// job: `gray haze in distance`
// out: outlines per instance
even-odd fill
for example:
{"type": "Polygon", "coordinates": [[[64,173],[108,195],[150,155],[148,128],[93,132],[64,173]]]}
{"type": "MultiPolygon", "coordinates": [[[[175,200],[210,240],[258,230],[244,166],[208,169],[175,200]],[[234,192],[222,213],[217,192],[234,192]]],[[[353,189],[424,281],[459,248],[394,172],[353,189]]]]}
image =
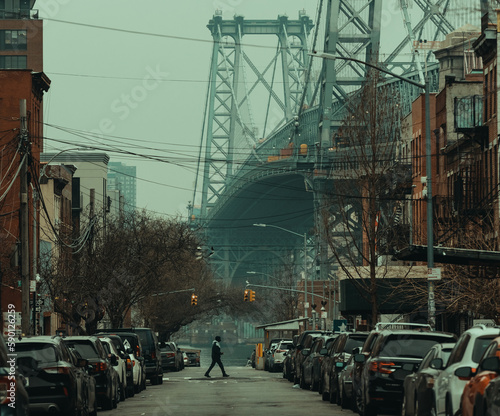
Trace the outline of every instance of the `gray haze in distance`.
{"type": "MultiPolygon", "coordinates": [[[[45,152],[52,152],[83,145],[108,153],[112,161],[118,161],[137,166],[137,206],[160,214],[185,215],[188,202],[192,200],[212,48],[210,33],[206,26],[217,8],[222,10],[224,18],[231,19],[236,13],[248,19],[274,19],[283,13],[295,20],[298,16],[298,11],[303,9],[315,21],[318,4],[318,0],[185,0],[181,1],[159,0],[134,1],[126,0],[38,0],[35,5],[44,21],[44,70],[53,82],[45,98],[45,137],[45,152]],[[114,28],[128,31],[153,33],[164,36],[152,36],[108,30],[104,28],[114,28]],[[70,24],[65,22],[75,22],[102,28],[70,24]],[[124,150],[130,154],[113,153],[114,149],[124,150]],[[171,163],[156,161],[156,157],[167,160],[171,163]]],[[[384,6],[385,45],[389,49],[405,34],[398,0],[388,0],[384,6]]],[[[318,44],[322,49],[323,39],[318,44]]]]}

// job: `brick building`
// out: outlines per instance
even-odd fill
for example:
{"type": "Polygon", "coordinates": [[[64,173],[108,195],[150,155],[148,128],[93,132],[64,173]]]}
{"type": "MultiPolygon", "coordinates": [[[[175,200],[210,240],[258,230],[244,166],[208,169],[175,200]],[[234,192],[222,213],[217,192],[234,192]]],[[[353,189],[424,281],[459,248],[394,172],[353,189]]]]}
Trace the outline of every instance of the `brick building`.
{"type": "Polygon", "coordinates": [[[0,0],[0,132],[0,217],[0,249],[1,311],[6,312],[8,304],[14,304],[16,312],[16,317],[20,324],[21,302],[21,290],[30,290],[20,286],[21,276],[21,233],[20,208],[21,204],[19,167],[24,153],[28,153],[28,191],[25,199],[28,209],[28,235],[30,279],[34,280],[36,272],[35,259],[38,255],[37,233],[34,227],[39,220],[38,209],[33,200],[36,184],[33,178],[38,178],[40,168],[39,157],[43,149],[43,95],[49,89],[50,81],[43,72],[43,22],[39,20],[37,11],[33,9],[35,0],[0,0]],[[20,133],[20,100],[26,100],[27,108],[27,125],[28,135],[25,146],[21,146],[20,133]]]}

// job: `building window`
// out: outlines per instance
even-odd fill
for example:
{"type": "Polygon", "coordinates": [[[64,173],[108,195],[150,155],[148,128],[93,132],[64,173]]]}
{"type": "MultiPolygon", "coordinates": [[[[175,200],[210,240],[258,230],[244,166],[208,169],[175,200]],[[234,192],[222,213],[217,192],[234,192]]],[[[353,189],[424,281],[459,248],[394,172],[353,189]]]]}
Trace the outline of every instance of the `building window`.
{"type": "Polygon", "coordinates": [[[27,69],[27,56],[0,56],[0,69],[27,69]]]}
{"type": "Polygon", "coordinates": [[[0,30],[0,50],[27,50],[27,30],[0,30]]]}

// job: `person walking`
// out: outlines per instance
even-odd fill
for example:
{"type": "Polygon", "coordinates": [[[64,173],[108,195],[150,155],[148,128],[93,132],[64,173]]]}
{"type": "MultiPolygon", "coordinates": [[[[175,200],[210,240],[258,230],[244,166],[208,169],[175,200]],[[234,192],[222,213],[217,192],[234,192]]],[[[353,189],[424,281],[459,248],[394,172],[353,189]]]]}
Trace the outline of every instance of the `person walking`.
{"type": "Polygon", "coordinates": [[[212,344],[212,362],[210,366],[204,375],[209,378],[211,377],[209,373],[217,363],[222,372],[223,377],[229,377],[229,376],[225,371],[224,367],[221,360],[221,356],[223,353],[220,346],[221,338],[220,336],[216,336],[215,339],[212,344]]]}

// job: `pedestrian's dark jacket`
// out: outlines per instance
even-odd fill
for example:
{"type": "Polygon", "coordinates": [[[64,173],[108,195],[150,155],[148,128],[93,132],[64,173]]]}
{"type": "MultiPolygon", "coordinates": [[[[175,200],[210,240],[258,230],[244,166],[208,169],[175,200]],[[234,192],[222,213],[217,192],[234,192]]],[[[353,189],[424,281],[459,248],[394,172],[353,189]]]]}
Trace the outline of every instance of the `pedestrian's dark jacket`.
{"type": "Polygon", "coordinates": [[[214,340],[212,346],[212,359],[215,360],[219,360],[221,356],[221,350],[220,345],[218,341],[214,340]]]}

